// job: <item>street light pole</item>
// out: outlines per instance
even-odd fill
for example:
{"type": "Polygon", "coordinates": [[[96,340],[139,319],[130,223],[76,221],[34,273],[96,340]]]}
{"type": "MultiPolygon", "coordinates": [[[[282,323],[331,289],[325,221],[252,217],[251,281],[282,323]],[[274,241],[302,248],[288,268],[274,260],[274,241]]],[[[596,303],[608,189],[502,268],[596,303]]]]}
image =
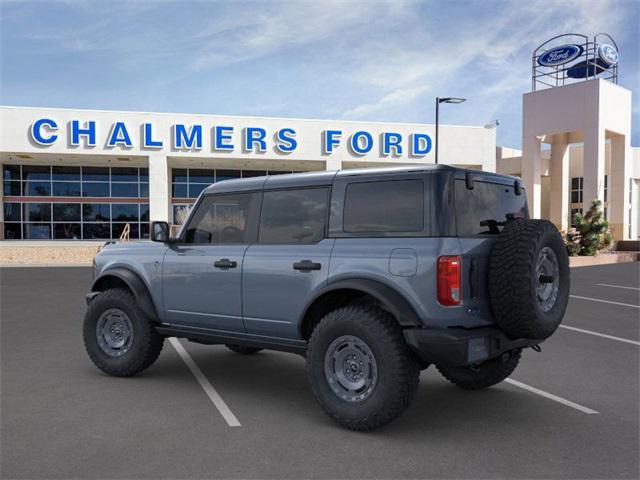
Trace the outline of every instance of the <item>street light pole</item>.
{"type": "Polygon", "coordinates": [[[435,163],[437,166],[438,162],[438,157],[439,135],[439,110],[440,98],[436,96],[436,101],[435,128],[435,163]]]}
{"type": "Polygon", "coordinates": [[[467,100],[465,98],[451,97],[443,97],[445,98],[436,97],[435,134],[435,164],[438,164],[439,135],[439,107],[440,103],[453,103],[455,104],[462,103],[467,100]]]}

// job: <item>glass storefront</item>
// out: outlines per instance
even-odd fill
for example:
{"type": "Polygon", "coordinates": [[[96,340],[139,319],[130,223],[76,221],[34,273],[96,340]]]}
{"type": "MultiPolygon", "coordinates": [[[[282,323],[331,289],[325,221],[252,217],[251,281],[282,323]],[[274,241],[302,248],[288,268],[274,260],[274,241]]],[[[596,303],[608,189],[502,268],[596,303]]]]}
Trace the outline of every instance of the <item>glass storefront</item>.
{"type": "Polygon", "coordinates": [[[128,222],[131,239],[148,238],[149,232],[149,180],[147,168],[127,167],[86,167],[19,165],[3,165],[4,239],[111,239],[118,238],[128,222]]]}
{"type": "Polygon", "coordinates": [[[180,225],[186,220],[190,208],[204,188],[211,184],[221,181],[232,179],[262,176],[291,173],[297,173],[293,171],[257,170],[202,169],[188,168],[172,168],[172,189],[171,187],[173,222],[176,225],[180,225]]]}

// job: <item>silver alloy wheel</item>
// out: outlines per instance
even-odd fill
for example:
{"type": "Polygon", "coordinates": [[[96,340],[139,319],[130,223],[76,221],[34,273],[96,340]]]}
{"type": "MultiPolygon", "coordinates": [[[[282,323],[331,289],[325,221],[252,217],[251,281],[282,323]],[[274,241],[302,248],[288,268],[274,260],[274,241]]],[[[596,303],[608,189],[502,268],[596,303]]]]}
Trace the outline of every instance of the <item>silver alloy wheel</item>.
{"type": "Polygon", "coordinates": [[[543,312],[549,312],[554,306],[558,297],[559,287],[559,265],[556,254],[550,247],[543,247],[539,254],[536,266],[536,274],[537,282],[536,293],[538,302],[543,312]]]}
{"type": "Polygon", "coordinates": [[[128,316],[122,310],[115,308],[111,308],[104,311],[100,316],[96,325],[96,335],[99,346],[103,352],[112,357],[119,357],[125,354],[130,348],[132,344],[134,332],[132,323],[128,316]]]}
{"type": "Polygon", "coordinates": [[[377,384],[378,372],[376,360],[370,347],[361,339],[352,335],[344,335],[334,340],[329,346],[326,352],[324,364],[325,376],[333,392],[342,399],[351,402],[359,402],[369,397],[377,384]]]}

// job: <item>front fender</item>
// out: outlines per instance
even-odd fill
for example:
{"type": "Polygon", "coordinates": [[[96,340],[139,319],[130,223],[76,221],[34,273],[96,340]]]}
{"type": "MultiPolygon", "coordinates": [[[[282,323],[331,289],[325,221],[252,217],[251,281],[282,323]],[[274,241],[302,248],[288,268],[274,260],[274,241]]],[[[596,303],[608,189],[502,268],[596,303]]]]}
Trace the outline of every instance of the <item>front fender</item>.
{"type": "Polygon", "coordinates": [[[126,284],[133,294],[139,307],[148,318],[155,320],[159,319],[158,315],[148,288],[140,276],[132,270],[122,267],[115,267],[104,271],[94,280],[88,297],[92,298],[112,285],[113,280],[116,279],[126,284]]]}

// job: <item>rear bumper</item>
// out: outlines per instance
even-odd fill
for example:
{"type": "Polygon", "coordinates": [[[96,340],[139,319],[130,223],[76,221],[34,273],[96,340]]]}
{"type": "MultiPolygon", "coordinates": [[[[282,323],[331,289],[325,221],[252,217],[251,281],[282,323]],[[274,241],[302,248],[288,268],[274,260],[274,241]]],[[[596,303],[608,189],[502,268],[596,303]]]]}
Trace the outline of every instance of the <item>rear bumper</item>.
{"type": "Polygon", "coordinates": [[[426,362],[446,366],[463,366],[482,362],[489,359],[495,358],[508,351],[539,344],[543,340],[517,339],[510,339],[495,327],[483,327],[474,329],[452,328],[443,329],[413,328],[403,330],[405,339],[410,348],[426,362]]]}

